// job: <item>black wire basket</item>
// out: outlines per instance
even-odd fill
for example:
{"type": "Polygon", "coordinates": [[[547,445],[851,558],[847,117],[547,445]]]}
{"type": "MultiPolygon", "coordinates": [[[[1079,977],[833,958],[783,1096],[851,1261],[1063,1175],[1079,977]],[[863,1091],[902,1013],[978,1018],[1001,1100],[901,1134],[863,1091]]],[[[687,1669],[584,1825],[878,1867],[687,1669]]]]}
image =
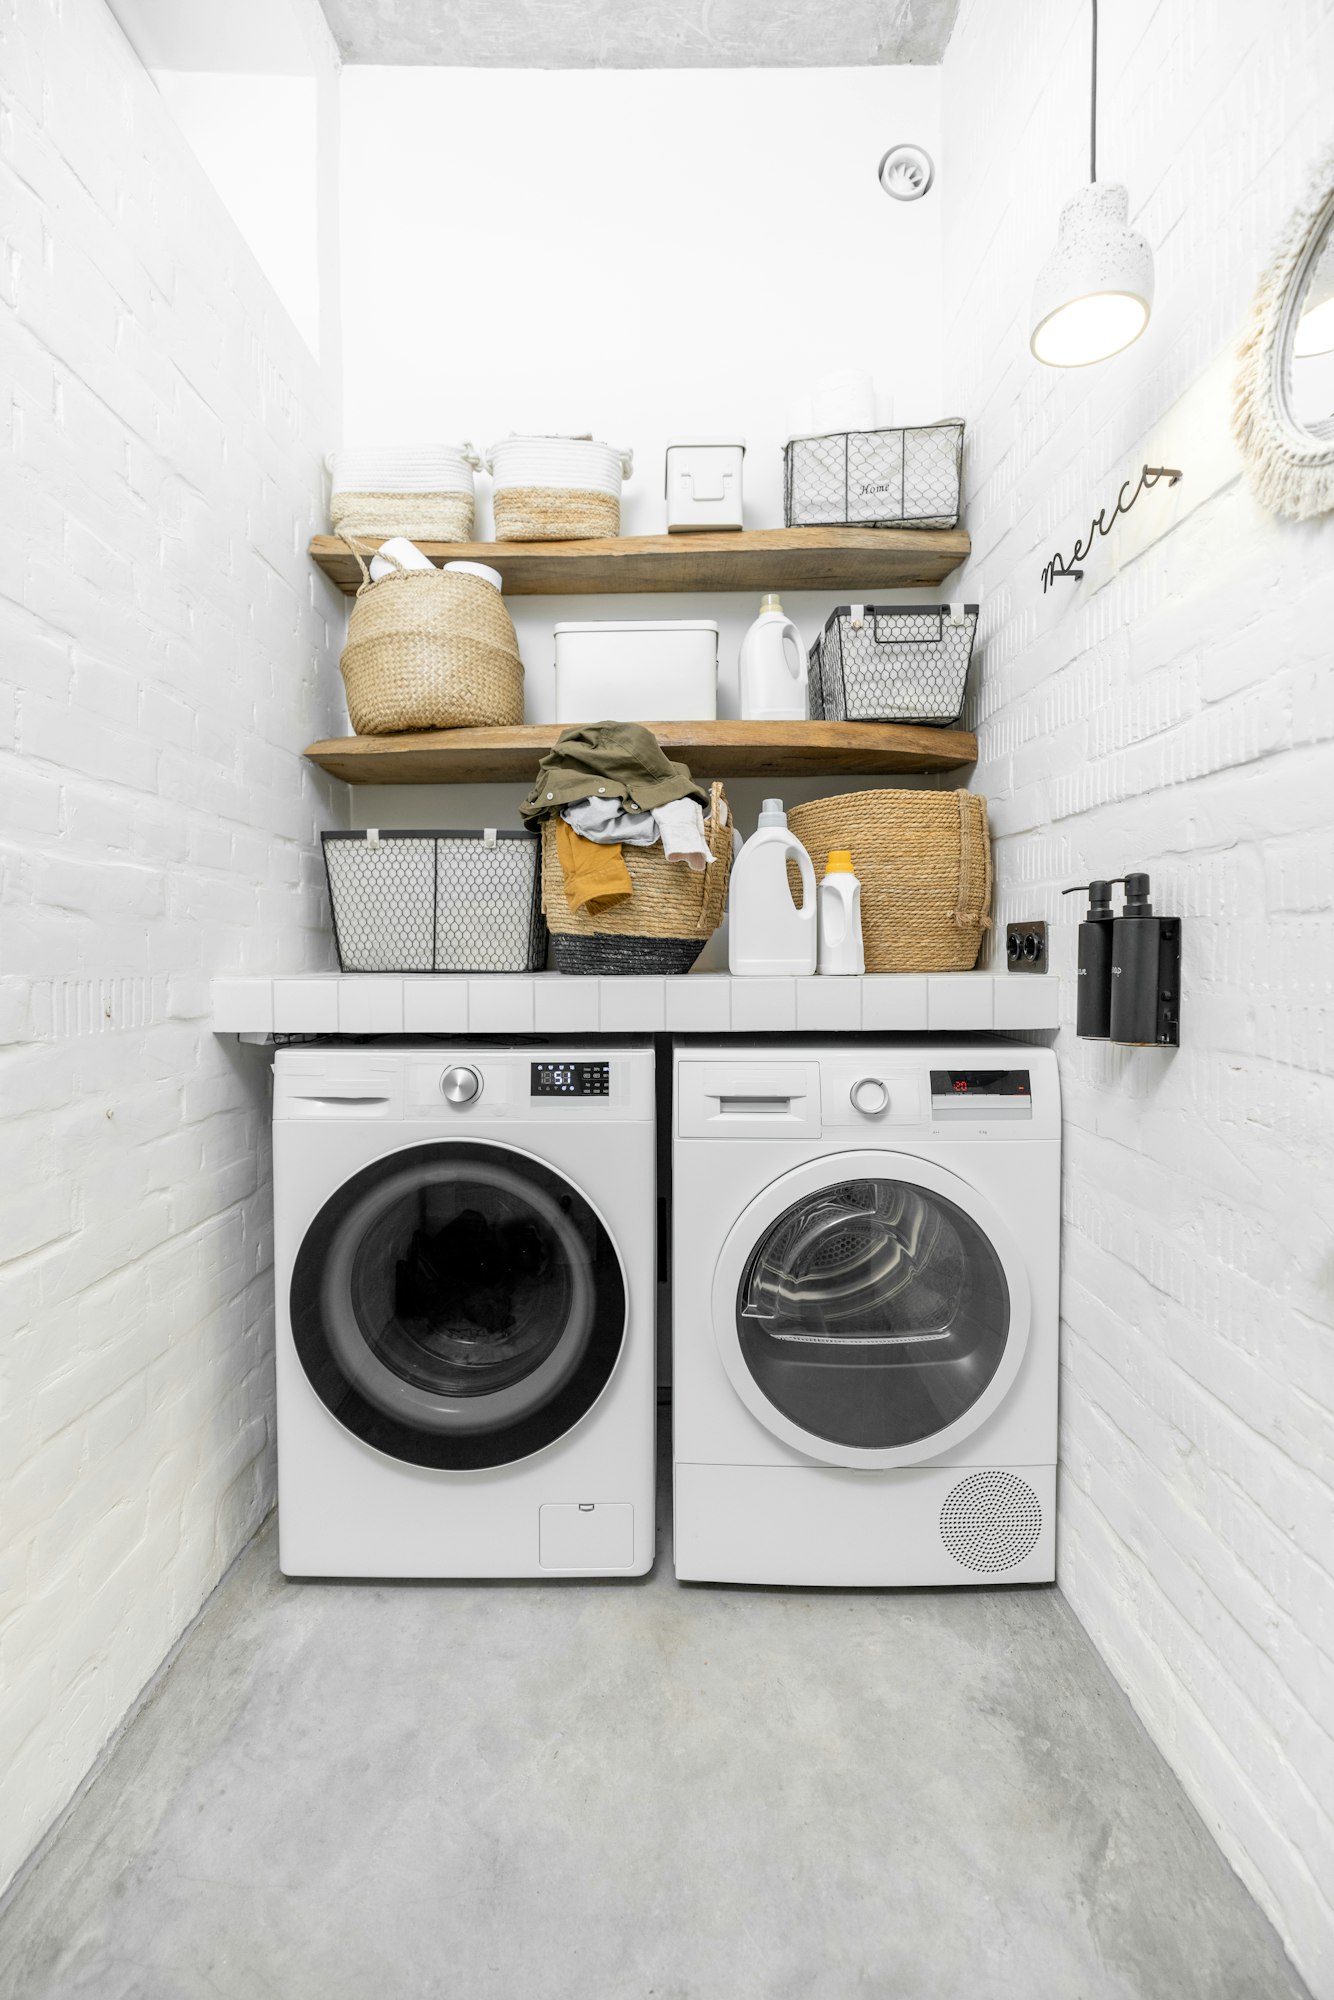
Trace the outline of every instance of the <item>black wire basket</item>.
{"type": "Polygon", "coordinates": [[[941,604],[917,606],[840,605],[831,615],[808,655],[808,702],[811,719],[916,723],[946,727],[958,721],[963,709],[978,615],[977,604],[941,604]]]}
{"type": "Polygon", "coordinates": [[[791,439],[785,447],[785,521],[789,527],[831,525],[950,528],[958,525],[964,424],[957,419],[928,426],[833,433],[791,439]]]}
{"type": "Polygon", "coordinates": [[[321,834],[338,957],[344,973],[529,972],[544,968],[548,936],[540,902],[540,837],[534,833],[488,830],[375,830],[321,834]]]}

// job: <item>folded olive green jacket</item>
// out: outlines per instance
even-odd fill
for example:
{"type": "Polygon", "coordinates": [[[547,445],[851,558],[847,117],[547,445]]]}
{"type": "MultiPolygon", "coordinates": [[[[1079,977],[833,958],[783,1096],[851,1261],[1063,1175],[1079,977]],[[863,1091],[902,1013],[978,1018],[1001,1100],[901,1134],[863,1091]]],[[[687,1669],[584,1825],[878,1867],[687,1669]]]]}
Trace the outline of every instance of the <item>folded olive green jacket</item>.
{"type": "Polygon", "coordinates": [[[707,806],[710,794],[694,782],[687,765],[667,759],[653,734],[641,724],[613,721],[566,728],[539,765],[534,788],[519,810],[530,829],[568,805],[589,797],[621,798],[629,808],[645,811],[688,796],[707,806]]]}

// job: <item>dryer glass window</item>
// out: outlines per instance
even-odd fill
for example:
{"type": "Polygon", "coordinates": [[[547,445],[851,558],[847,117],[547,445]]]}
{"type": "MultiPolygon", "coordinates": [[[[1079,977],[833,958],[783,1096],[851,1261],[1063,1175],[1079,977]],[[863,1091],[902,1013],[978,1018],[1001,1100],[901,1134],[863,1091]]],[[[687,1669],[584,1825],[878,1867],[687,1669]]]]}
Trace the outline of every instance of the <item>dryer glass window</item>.
{"type": "Polygon", "coordinates": [[[556,1440],[588,1411],[611,1375],[624,1338],[625,1290],[617,1254],[597,1214],[569,1182],[540,1162],[499,1145],[443,1141],[391,1155],[351,1179],[325,1206],[309,1230],[295,1262],[291,1301],[293,1333],[303,1369],[326,1406],[347,1428],[390,1456],[425,1465],[466,1468],[513,1462],[556,1440]]]}
{"type": "Polygon", "coordinates": [[[1009,1293],[1000,1259],[983,1229],[954,1202],[905,1180],[862,1179],[829,1186],[789,1207],[768,1230],[749,1257],[736,1304],[741,1352],[758,1385],[775,1409],[815,1437],[862,1449],[883,1449],[924,1440],[957,1421],[986,1389],[1001,1362],[1009,1327],[1009,1293]]]}

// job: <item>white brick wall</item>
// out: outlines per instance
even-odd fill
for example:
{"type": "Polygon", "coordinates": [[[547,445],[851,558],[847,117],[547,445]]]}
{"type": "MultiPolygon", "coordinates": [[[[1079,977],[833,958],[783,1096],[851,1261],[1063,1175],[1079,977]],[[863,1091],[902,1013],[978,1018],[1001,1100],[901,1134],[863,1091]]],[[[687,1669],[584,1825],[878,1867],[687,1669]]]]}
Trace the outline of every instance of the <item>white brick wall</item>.
{"type": "Polygon", "coordinates": [[[296,753],[337,723],[335,643],[343,608],[303,553],[322,512],[321,456],[334,436],[334,399],[101,0],[5,0],[0,10],[0,406],[6,473],[0,484],[0,1096],[4,1111],[0,1260],[0,1886],[42,1834],[272,1498],[267,1070],[262,1058],[214,1040],[207,1027],[208,979],[215,970],[304,970],[330,962],[320,909],[316,828],[331,815],[329,793],[296,753]]]}
{"type": "Polygon", "coordinates": [[[1175,1057],[1075,1041],[1071,978],[1061,1041],[1067,1142],[1060,1578],[1068,1597],[1235,1866],[1270,1914],[1316,1993],[1334,1995],[1334,1495],[1331,1491],[1331,1132],[1334,1128],[1334,835],[1330,633],[1334,626],[1334,521],[1278,523],[1249,499],[1226,431],[1233,345],[1274,236],[1328,135],[1334,91],[1334,9],[1329,0],[1184,5],[1138,0],[1103,9],[1100,174],[1129,183],[1133,214],[1156,248],[1158,296],[1149,334],[1121,358],[1071,375],[1038,368],[1027,353],[1030,284],[1054,240],[1057,209],[1087,172],[1088,7],[1052,0],[1005,7],[965,0],[944,68],[946,269],[955,282],[946,372],[969,419],[970,592],[983,598],[977,787],[994,801],[1000,917],[1043,914],[1055,924],[1055,966],[1073,973],[1076,912],[1059,887],[1145,865],[1161,908],[1185,915],[1183,1047],[1175,1057]],[[1040,569],[1146,461],[1183,467],[1181,486],[1152,490],[1088,557],[1085,582],[1040,591],[1040,569]]]}

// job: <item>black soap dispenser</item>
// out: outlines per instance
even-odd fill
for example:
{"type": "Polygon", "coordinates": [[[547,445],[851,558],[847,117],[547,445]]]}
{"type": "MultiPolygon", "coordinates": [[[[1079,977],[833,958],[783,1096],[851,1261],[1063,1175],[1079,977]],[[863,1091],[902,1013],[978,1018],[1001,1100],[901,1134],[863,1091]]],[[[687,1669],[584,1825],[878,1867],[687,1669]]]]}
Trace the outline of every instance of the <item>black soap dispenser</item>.
{"type": "Polygon", "coordinates": [[[1112,884],[1124,878],[1094,879],[1088,884],[1064,890],[1063,894],[1087,892],[1090,898],[1087,913],[1078,930],[1077,1035],[1087,1039],[1108,1039],[1111,1034],[1112,974],[1112,936],[1114,921],[1111,899],[1112,884]]]}
{"type": "Polygon", "coordinates": [[[1138,872],[1126,875],[1123,913],[1111,925],[1110,1039],[1135,1046],[1179,1046],[1181,947],[1181,919],[1154,915],[1150,899],[1149,874],[1138,872]]]}

